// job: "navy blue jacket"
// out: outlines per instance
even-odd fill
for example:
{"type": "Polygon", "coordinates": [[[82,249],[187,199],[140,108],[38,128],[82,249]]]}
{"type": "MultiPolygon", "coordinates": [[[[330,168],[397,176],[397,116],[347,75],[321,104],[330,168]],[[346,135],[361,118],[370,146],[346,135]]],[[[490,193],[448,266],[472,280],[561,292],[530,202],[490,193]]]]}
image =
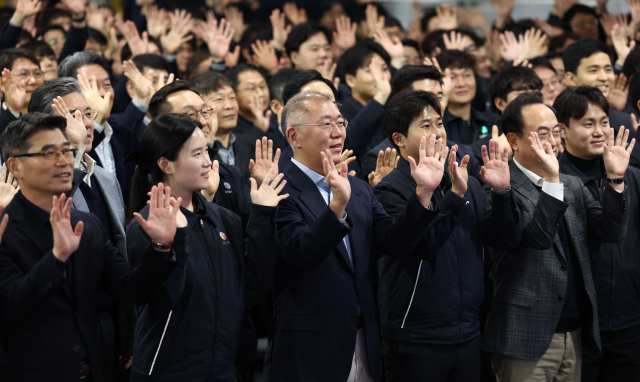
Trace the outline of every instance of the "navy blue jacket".
{"type": "MultiPolygon", "coordinates": [[[[379,276],[378,299],[380,311],[382,337],[390,340],[423,343],[454,344],[468,341],[480,335],[479,309],[484,297],[484,245],[490,245],[512,250],[518,245],[522,232],[522,225],[517,206],[510,192],[502,195],[491,192],[490,198],[476,179],[470,177],[464,199],[450,191],[450,179],[447,173],[433,196],[438,205],[440,212],[427,229],[420,244],[407,256],[400,258],[396,256],[383,256],[379,261],[379,276]]],[[[390,215],[395,216],[403,211],[411,194],[415,192],[416,184],[412,177],[409,163],[402,157],[396,168],[375,187],[374,193],[390,215]]]]}
{"type": "MultiPolygon", "coordinates": [[[[247,288],[267,287],[272,282],[278,247],[275,226],[276,207],[253,205],[250,219],[246,229],[247,239],[243,240],[243,229],[239,217],[230,211],[208,202],[198,193],[194,193],[194,203],[198,206],[193,214],[183,209],[189,223],[186,229],[189,235],[186,243],[187,261],[177,266],[165,282],[160,291],[148,304],[138,307],[139,316],[136,324],[132,370],[137,374],[147,376],[149,381],[214,381],[235,382],[234,361],[238,347],[244,311],[244,301],[243,294],[247,288]]],[[[130,261],[137,263],[141,254],[150,246],[150,240],[134,219],[127,230],[127,244],[130,261]]],[[[148,215],[148,206],[140,212],[144,216],[148,215]]]]}
{"type": "Polygon", "coordinates": [[[410,198],[405,210],[395,219],[386,213],[367,183],[350,176],[351,196],[346,209],[347,216],[344,224],[338,220],[311,179],[291,162],[284,171],[287,183],[282,192],[290,195],[280,203],[277,222],[281,251],[273,287],[275,324],[271,382],[289,381],[326,382],[346,381],[349,375],[353,358],[360,313],[364,326],[369,369],[374,380],[379,382],[382,378],[382,359],[380,345],[378,312],[374,300],[373,280],[376,275],[376,256],[378,251],[401,254],[410,253],[437,212],[424,208],[415,195],[410,198]],[[352,270],[343,238],[348,234],[354,266],[352,270]]]}
{"type": "MultiPolygon", "coordinates": [[[[640,246],[640,203],[632,202],[628,204],[630,211],[626,237],[621,242],[615,243],[590,242],[590,259],[593,278],[597,295],[598,317],[601,331],[626,329],[640,324],[640,254],[638,250],[640,246]]],[[[560,170],[564,174],[576,176],[580,179],[596,201],[602,203],[603,189],[606,184],[606,179],[595,180],[590,179],[575,166],[569,159],[567,155],[563,155],[559,160],[560,170]]],[[[640,169],[629,166],[624,176],[629,195],[637,201],[640,194],[640,169]]]]}

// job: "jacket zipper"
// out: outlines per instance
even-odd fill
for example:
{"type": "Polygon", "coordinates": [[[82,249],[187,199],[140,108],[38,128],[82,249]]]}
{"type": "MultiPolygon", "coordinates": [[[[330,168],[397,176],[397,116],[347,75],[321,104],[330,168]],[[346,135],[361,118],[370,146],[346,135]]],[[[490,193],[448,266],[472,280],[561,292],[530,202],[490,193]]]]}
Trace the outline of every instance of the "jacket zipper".
{"type": "Polygon", "coordinates": [[[151,375],[155,364],[156,359],[159,353],[163,340],[164,337],[172,314],[172,310],[171,310],[168,316],[159,344],[150,368],[149,375],[151,375]]]}
{"type": "Polygon", "coordinates": [[[408,307],[402,322],[401,328],[404,328],[405,322],[407,317],[410,310],[417,286],[419,280],[422,262],[422,259],[420,262],[418,271],[415,284],[408,307]]]}

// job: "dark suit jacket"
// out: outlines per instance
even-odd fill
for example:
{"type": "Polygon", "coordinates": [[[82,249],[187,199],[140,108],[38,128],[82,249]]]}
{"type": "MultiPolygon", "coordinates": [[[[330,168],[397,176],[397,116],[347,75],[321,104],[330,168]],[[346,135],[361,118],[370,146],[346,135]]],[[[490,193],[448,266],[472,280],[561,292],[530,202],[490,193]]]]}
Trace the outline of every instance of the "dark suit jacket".
{"type": "Polygon", "coordinates": [[[161,253],[149,248],[140,267],[132,268],[106,237],[99,222],[93,215],[71,209],[71,222],[74,227],[78,221],[84,221],[84,230],[79,247],[66,264],[66,278],[52,252],[53,239],[48,220],[33,212],[34,207],[19,193],[5,209],[10,219],[0,247],[0,341],[8,362],[0,368],[0,381],[58,381],[63,382],[77,380],[83,346],[90,361],[92,381],[102,382],[101,350],[97,322],[97,295],[100,288],[117,299],[137,304],[145,304],[150,300],[176,265],[184,261],[184,232],[176,234],[171,254],[161,253]],[[178,262],[169,260],[170,255],[175,255],[178,262]]]}
{"type": "MultiPolygon", "coordinates": [[[[236,139],[233,145],[235,161],[235,166],[239,168],[247,182],[250,177],[249,164],[251,159],[255,159],[255,146],[257,138],[255,136],[239,134],[235,134],[236,139]]],[[[221,161],[219,155],[216,155],[214,159],[221,161]]]]}
{"type": "Polygon", "coordinates": [[[346,211],[348,215],[344,224],[339,221],[323,199],[315,184],[294,163],[290,163],[284,171],[287,183],[282,193],[289,193],[290,197],[280,202],[277,221],[281,252],[273,288],[274,297],[275,329],[271,381],[346,381],[350,372],[355,346],[359,310],[364,323],[369,369],[376,382],[382,380],[382,363],[379,332],[379,318],[373,296],[373,281],[376,271],[377,250],[392,255],[410,253],[420,239],[425,228],[437,213],[424,208],[415,195],[410,198],[404,211],[397,220],[387,214],[367,183],[350,176],[351,196],[346,211]],[[354,267],[353,271],[343,239],[348,233],[354,267]]]}
{"type": "Polygon", "coordinates": [[[589,191],[577,177],[560,174],[560,180],[564,186],[564,201],[560,201],[544,192],[540,192],[512,160],[510,167],[513,192],[522,215],[524,228],[520,245],[512,251],[487,248],[493,262],[491,274],[495,290],[494,299],[484,333],[484,350],[517,358],[532,360],[541,358],[548,348],[561,315],[567,284],[566,258],[557,232],[560,220],[564,217],[567,234],[577,259],[574,271],[580,272],[588,298],[587,308],[582,321],[583,346],[598,353],[600,346],[600,338],[595,289],[591,271],[588,242],[589,238],[605,242],[618,242],[624,238],[627,229],[629,196],[628,192],[619,193],[607,185],[604,194],[602,205],[593,199],[589,191]]]}

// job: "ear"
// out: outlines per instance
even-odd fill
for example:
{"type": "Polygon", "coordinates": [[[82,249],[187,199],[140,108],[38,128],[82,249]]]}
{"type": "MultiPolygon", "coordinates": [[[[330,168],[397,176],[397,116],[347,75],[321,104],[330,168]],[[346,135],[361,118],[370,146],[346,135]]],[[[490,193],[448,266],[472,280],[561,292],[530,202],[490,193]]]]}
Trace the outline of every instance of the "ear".
{"type": "Polygon", "coordinates": [[[568,87],[576,87],[576,76],[574,73],[570,72],[565,72],[565,85],[568,87]]]}
{"type": "Polygon", "coordinates": [[[286,131],[286,136],[288,141],[291,146],[295,148],[299,148],[301,147],[299,131],[293,127],[289,127],[286,131]]]}
{"type": "Polygon", "coordinates": [[[164,157],[162,157],[157,160],[157,164],[161,171],[168,175],[172,175],[174,172],[174,167],[173,162],[170,161],[164,157]]]}
{"type": "Polygon", "coordinates": [[[298,63],[299,53],[297,52],[291,52],[290,57],[291,63],[292,63],[294,68],[296,67],[298,63]]]}
{"type": "Polygon", "coordinates": [[[126,90],[129,96],[129,97],[133,99],[135,96],[135,92],[134,87],[131,81],[128,80],[126,83],[126,90]]]}
{"type": "Polygon", "coordinates": [[[24,177],[22,171],[22,161],[18,159],[20,158],[11,157],[6,161],[7,167],[11,174],[19,181],[24,177]]]}
{"type": "Polygon", "coordinates": [[[505,100],[498,97],[497,96],[494,100],[494,103],[497,109],[502,113],[503,113],[507,106],[507,102],[505,100]]]}
{"type": "Polygon", "coordinates": [[[345,77],[345,82],[350,88],[354,88],[355,86],[355,76],[354,76],[350,74],[346,74],[345,77]]]}
{"type": "Polygon", "coordinates": [[[280,101],[276,100],[277,99],[272,99],[270,102],[270,107],[274,114],[278,115],[282,112],[283,106],[280,101]]]}
{"type": "Polygon", "coordinates": [[[518,151],[517,136],[516,134],[512,133],[508,133],[507,136],[506,136],[510,146],[511,146],[514,153],[517,151],[518,151]]]}
{"type": "Polygon", "coordinates": [[[404,148],[406,147],[406,143],[405,141],[406,137],[402,134],[395,132],[397,133],[393,133],[392,138],[395,144],[400,148],[404,148]]]}

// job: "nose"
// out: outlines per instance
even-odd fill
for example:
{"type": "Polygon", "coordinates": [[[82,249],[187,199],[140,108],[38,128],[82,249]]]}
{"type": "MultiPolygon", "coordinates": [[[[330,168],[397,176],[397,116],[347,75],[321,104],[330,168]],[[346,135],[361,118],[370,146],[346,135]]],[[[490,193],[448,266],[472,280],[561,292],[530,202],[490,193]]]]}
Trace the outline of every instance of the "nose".
{"type": "Polygon", "coordinates": [[[608,78],[607,74],[604,69],[597,71],[598,76],[597,79],[604,82],[608,82],[608,78]]]}

